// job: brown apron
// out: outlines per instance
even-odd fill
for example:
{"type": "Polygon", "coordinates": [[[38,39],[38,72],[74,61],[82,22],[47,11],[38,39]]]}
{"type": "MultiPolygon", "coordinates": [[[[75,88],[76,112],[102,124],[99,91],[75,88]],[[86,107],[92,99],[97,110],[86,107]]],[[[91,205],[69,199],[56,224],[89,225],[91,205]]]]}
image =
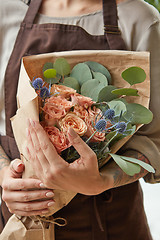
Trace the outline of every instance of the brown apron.
{"type": "MultiPolygon", "coordinates": [[[[16,97],[21,57],[28,55],[37,54],[60,51],[94,49],[100,50],[111,49],[125,50],[126,48],[118,28],[117,17],[117,8],[115,0],[103,0],[103,10],[105,34],[101,36],[92,36],[80,27],[71,25],[59,24],[33,24],[39,10],[42,0],[32,0],[29,6],[28,10],[20,28],[13,51],[6,70],[5,79],[5,99],[6,121],[6,131],[7,135],[0,138],[2,146],[11,160],[19,156],[18,150],[15,143],[10,123],[10,118],[15,115],[17,107],[16,102],[16,97]]],[[[138,182],[135,183],[107,191],[97,196],[86,196],[78,194],[71,202],[70,204],[56,213],[55,216],[64,217],[69,223],[64,227],[56,227],[56,240],[90,240],[107,240],[152,240],[148,227],[143,207],[142,193],[138,182]]],[[[9,216],[8,212],[3,202],[1,216],[1,231],[9,216]]]]}

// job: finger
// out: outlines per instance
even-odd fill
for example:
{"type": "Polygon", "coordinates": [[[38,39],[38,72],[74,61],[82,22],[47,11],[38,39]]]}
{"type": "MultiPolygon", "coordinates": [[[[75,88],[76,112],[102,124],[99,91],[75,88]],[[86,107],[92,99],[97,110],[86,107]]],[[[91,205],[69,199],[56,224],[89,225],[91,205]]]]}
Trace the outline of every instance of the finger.
{"type": "Polygon", "coordinates": [[[27,202],[35,200],[44,199],[44,200],[46,199],[53,198],[54,196],[54,195],[53,191],[43,190],[36,190],[32,191],[3,191],[3,195],[2,197],[5,202],[18,202],[16,201],[21,202],[27,202]]]}
{"type": "Polygon", "coordinates": [[[11,204],[7,204],[7,206],[13,214],[14,213],[18,211],[24,212],[24,213],[29,215],[33,212],[37,211],[41,211],[40,212],[47,209],[55,204],[54,200],[49,200],[45,201],[36,201],[25,203],[18,202],[14,202],[11,204]]]}
{"type": "Polygon", "coordinates": [[[46,159],[52,164],[55,163],[55,165],[63,162],[62,158],[60,157],[52,143],[50,141],[48,136],[42,127],[38,122],[32,121],[31,122],[32,128],[29,129],[32,129],[32,140],[34,144],[34,147],[38,149],[38,157],[41,161],[42,167],[44,163],[45,164],[46,159]],[[42,158],[40,154],[42,150],[46,158],[42,158]],[[36,141],[38,142],[35,142],[36,141]]]}
{"type": "Polygon", "coordinates": [[[40,180],[36,179],[20,179],[16,178],[18,179],[8,179],[8,180],[3,182],[2,184],[2,188],[5,190],[10,190],[10,191],[14,190],[13,191],[25,189],[27,190],[28,189],[34,189],[38,188],[36,189],[44,188],[44,186],[40,180]]]}
{"type": "Polygon", "coordinates": [[[37,157],[34,153],[34,151],[32,147],[32,145],[31,147],[29,143],[28,146],[26,148],[27,159],[33,164],[33,167],[36,171],[36,175],[40,180],[39,173],[42,173],[43,169],[41,164],[37,157]]]}
{"type": "Polygon", "coordinates": [[[11,175],[12,177],[16,178],[20,178],[22,177],[22,173],[23,173],[25,167],[23,163],[20,159],[16,159],[12,161],[10,165],[11,175]]]}
{"type": "Polygon", "coordinates": [[[44,155],[40,148],[38,139],[32,126],[30,123],[30,121],[28,121],[28,128],[29,126],[27,133],[27,143],[28,143],[26,148],[27,152],[27,156],[30,162],[32,162],[32,163],[34,167],[35,168],[40,172],[42,172],[43,168],[43,167],[47,165],[47,161],[44,161],[42,166],[41,161],[38,161],[39,158],[35,157],[40,154],[37,154],[41,152],[41,155],[44,159],[44,155]]]}
{"type": "Polygon", "coordinates": [[[91,157],[93,154],[93,157],[95,157],[95,153],[92,150],[82,139],[72,128],[69,128],[68,132],[68,136],[69,140],[74,147],[80,155],[83,158],[87,159],[91,157]]]}

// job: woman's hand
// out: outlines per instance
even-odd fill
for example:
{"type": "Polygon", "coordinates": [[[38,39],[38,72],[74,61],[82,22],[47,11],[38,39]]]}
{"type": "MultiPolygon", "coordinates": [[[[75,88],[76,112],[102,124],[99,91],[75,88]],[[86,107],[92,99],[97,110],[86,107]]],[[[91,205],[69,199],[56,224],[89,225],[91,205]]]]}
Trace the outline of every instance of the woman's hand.
{"type": "Polygon", "coordinates": [[[2,198],[5,202],[11,213],[14,213],[18,215],[24,216],[39,215],[44,214],[48,212],[48,207],[52,205],[54,205],[54,201],[50,198],[54,196],[54,194],[52,190],[44,190],[44,186],[40,180],[36,179],[22,179],[22,174],[24,170],[24,166],[21,160],[15,159],[17,160],[13,160],[7,169],[5,173],[4,178],[2,184],[3,191],[2,196],[2,198]],[[40,202],[40,199],[44,199],[42,200],[40,202]]]}
{"type": "Polygon", "coordinates": [[[56,151],[53,145],[50,141],[47,135],[44,130],[38,122],[32,121],[30,120],[28,131],[28,145],[27,143],[28,160],[31,161],[35,171],[38,177],[44,184],[47,188],[69,190],[88,195],[93,195],[98,194],[104,191],[107,187],[110,188],[110,184],[108,180],[108,186],[104,186],[104,182],[102,177],[99,172],[96,154],[92,150],[73,130],[74,129],[69,129],[68,136],[69,140],[74,147],[78,152],[80,156],[79,159],[70,164],[60,157],[60,156],[56,151]]]}

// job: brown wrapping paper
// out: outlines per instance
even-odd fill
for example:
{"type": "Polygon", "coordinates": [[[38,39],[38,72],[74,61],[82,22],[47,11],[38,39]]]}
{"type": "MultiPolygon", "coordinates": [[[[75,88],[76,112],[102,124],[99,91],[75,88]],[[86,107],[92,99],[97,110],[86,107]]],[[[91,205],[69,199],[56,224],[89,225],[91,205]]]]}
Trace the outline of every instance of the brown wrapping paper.
{"type": "MultiPolygon", "coordinates": [[[[30,118],[37,120],[39,119],[38,106],[38,99],[34,89],[30,85],[29,81],[33,79],[33,77],[43,77],[42,71],[43,65],[47,62],[54,62],[56,58],[61,57],[66,58],[72,68],[76,64],[80,62],[89,61],[96,61],[107,67],[111,74],[112,78],[112,84],[119,88],[126,87],[130,87],[129,84],[122,79],[121,74],[126,68],[134,66],[138,66],[144,69],[147,76],[145,82],[142,83],[135,86],[138,90],[140,97],[131,97],[126,101],[135,102],[141,104],[147,108],[149,104],[150,91],[149,64],[149,53],[145,52],[137,52],[109,50],[103,51],[99,51],[95,50],[91,51],[88,51],[72,51],[37,55],[33,56],[25,57],[22,60],[19,81],[17,96],[18,108],[16,115],[11,119],[12,123],[13,130],[18,147],[20,152],[23,156],[22,159],[25,165],[25,171],[23,177],[26,178],[31,178],[36,177],[35,173],[31,165],[25,156],[26,136],[27,120],[30,118]]],[[[76,194],[76,193],[68,191],[54,190],[55,194],[54,198],[56,205],[50,208],[50,212],[46,217],[50,216],[69,203],[76,194]]],[[[27,238],[28,231],[24,225],[19,226],[16,216],[13,216],[11,220],[15,225],[14,231],[19,229],[19,237],[13,238],[5,237],[7,238],[0,238],[7,240],[13,239],[19,240],[34,239],[33,235],[27,238]],[[27,234],[23,234],[20,238],[21,233],[24,231],[27,234]],[[22,231],[21,226],[24,229],[22,231]]],[[[118,142],[112,147],[111,152],[114,153],[122,146],[126,143],[131,136],[127,136],[118,142]]],[[[41,237],[35,239],[37,239],[42,239],[42,235],[41,237]]],[[[9,224],[11,225],[10,221],[7,225],[9,224]]],[[[105,161],[107,162],[109,158],[105,161]]],[[[53,236],[51,239],[53,240],[53,236]]]]}
{"type": "MultiPolygon", "coordinates": [[[[31,87],[30,82],[34,77],[43,77],[42,68],[43,70],[43,65],[47,62],[53,62],[59,57],[65,57],[71,66],[71,68],[75,65],[80,62],[89,61],[95,61],[100,63],[106,67],[109,71],[112,77],[112,84],[119,88],[126,87],[131,87],[128,83],[122,79],[121,74],[126,68],[133,66],[138,66],[145,70],[146,76],[147,76],[145,82],[135,85],[139,93],[140,97],[129,97],[127,101],[134,102],[141,104],[147,108],[149,104],[150,90],[149,63],[149,52],[139,52],[108,50],[104,51],[90,50],[86,51],[72,51],[44,54],[25,57],[22,60],[19,81],[17,96],[18,108],[16,115],[12,119],[12,125],[16,141],[21,154],[25,157],[26,136],[27,120],[30,118],[37,120],[39,119],[38,106],[38,99],[34,89],[31,87]]],[[[54,213],[66,205],[77,194],[72,192],[55,190],[55,195],[54,197],[56,205],[54,207],[50,207],[50,212],[46,215],[48,216],[54,213]]],[[[36,177],[31,165],[27,160],[27,159],[23,157],[24,162],[26,167],[25,168],[24,177],[36,177]]],[[[114,153],[122,146],[126,143],[131,136],[127,136],[115,144],[112,148],[111,152],[114,153]]],[[[105,161],[107,162],[110,157],[105,161]]]]}
{"type": "Polygon", "coordinates": [[[5,227],[0,235],[0,239],[3,240],[54,240],[54,225],[50,223],[44,223],[38,220],[38,221],[32,219],[28,217],[19,217],[15,215],[12,215],[8,221],[5,227]]]}

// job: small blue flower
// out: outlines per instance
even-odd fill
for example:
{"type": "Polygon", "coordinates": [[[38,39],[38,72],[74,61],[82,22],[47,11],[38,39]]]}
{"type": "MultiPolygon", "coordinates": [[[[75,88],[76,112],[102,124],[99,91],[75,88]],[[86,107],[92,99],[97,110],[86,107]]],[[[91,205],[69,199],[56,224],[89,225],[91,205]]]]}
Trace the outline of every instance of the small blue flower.
{"type": "Polygon", "coordinates": [[[122,133],[126,131],[127,127],[127,123],[125,122],[118,122],[115,127],[118,133],[122,133]]]}
{"type": "Polygon", "coordinates": [[[40,92],[40,96],[42,99],[46,99],[46,98],[50,97],[50,95],[49,91],[47,87],[42,87],[44,88],[41,88],[40,92]]]}
{"type": "Polygon", "coordinates": [[[41,89],[43,85],[43,80],[40,78],[36,78],[32,83],[33,88],[37,90],[41,89]]]}
{"type": "Polygon", "coordinates": [[[104,114],[104,117],[110,119],[108,120],[112,120],[115,115],[115,113],[114,109],[107,109],[104,114]]]}
{"type": "Polygon", "coordinates": [[[107,123],[105,119],[100,119],[95,125],[96,130],[99,131],[104,131],[106,127],[107,123]]]}

